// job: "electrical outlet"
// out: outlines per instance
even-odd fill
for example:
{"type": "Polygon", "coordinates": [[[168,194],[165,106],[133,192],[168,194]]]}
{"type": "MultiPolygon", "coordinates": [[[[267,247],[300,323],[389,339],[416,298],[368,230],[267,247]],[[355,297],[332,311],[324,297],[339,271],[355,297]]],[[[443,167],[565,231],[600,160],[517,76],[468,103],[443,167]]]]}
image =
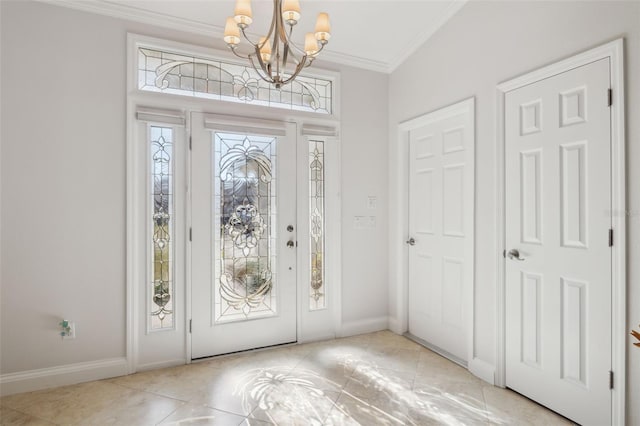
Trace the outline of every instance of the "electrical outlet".
{"type": "Polygon", "coordinates": [[[60,332],[60,336],[61,334],[63,340],[71,339],[75,339],[76,337],[76,330],[75,323],[67,320],[64,320],[58,324],[62,327],[62,331],[60,332]]]}
{"type": "Polygon", "coordinates": [[[75,339],[76,337],[76,330],[75,323],[73,322],[69,322],[68,332],[64,337],[63,335],[63,339],[75,339]]]}

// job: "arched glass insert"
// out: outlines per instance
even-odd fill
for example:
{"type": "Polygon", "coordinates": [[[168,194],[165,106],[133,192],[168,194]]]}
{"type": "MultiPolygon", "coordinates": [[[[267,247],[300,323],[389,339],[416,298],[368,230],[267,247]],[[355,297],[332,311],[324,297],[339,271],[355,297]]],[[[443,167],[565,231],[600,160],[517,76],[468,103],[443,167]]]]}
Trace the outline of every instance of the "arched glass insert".
{"type": "Polygon", "coordinates": [[[276,194],[275,188],[276,138],[223,133],[216,133],[214,140],[215,189],[214,206],[214,228],[216,232],[214,252],[214,282],[215,322],[235,321],[274,315],[278,312],[274,288],[275,278],[275,230],[276,194]]]}

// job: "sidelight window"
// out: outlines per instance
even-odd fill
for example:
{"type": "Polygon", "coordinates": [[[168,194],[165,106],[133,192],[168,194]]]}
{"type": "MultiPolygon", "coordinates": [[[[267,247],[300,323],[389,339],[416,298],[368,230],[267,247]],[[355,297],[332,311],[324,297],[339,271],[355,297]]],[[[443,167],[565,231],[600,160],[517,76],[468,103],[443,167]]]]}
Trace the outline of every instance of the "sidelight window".
{"type": "Polygon", "coordinates": [[[173,149],[173,129],[169,127],[150,126],[150,146],[149,155],[150,165],[151,231],[151,253],[150,330],[172,329],[174,325],[173,301],[174,269],[174,216],[173,149]]]}

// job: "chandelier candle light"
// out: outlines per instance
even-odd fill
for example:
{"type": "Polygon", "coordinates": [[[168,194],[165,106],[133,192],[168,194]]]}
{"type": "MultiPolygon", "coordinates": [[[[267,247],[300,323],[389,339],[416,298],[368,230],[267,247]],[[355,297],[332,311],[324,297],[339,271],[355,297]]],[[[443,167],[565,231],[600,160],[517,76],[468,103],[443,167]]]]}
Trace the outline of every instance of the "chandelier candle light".
{"type": "Polygon", "coordinates": [[[252,66],[262,79],[272,84],[278,89],[294,80],[304,67],[309,66],[322,50],[331,37],[328,13],[320,13],[317,18],[315,29],[315,33],[306,33],[303,50],[298,47],[290,40],[294,27],[301,17],[299,0],[274,0],[274,11],[268,34],[256,43],[252,42],[245,32],[253,20],[250,0],[237,0],[234,12],[234,17],[227,17],[224,34],[224,40],[236,56],[249,60],[252,66]],[[239,53],[237,48],[240,43],[240,31],[243,36],[252,46],[255,51],[245,56],[239,53]]]}

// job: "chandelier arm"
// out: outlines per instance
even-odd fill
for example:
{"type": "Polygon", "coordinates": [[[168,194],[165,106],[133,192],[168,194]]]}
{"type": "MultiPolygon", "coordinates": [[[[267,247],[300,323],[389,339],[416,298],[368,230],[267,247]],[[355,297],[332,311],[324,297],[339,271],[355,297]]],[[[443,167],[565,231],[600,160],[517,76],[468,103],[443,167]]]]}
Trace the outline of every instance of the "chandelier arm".
{"type": "Polygon", "coordinates": [[[245,59],[250,59],[250,55],[243,56],[243,55],[238,53],[235,45],[229,45],[230,48],[234,55],[238,57],[247,60],[245,59]]]}
{"type": "Polygon", "coordinates": [[[311,55],[307,55],[307,58],[308,60],[305,66],[306,67],[310,67],[321,51],[323,50],[326,43],[321,43],[320,49],[318,51],[311,55]]]}
{"type": "MultiPolygon", "coordinates": [[[[274,31],[274,28],[277,32],[277,25],[275,19],[272,19],[269,30],[262,45],[258,46],[261,48],[265,45],[264,44],[268,43],[274,31]]],[[[277,13],[279,0],[274,0],[274,17],[276,13],[277,13]]]]}
{"type": "Polygon", "coordinates": [[[282,65],[284,71],[288,55],[288,46],[283,35],[286,35],[282,14],[282,0],[274,0],[274,14],[272,22],[275,22],[275,34],[273,40],[274,51],[276,52],[276,75],[279,80],[281,73],[280,65],[281,67],[280,45],[279,40],[282,41],[282,45],[284,49],[282,65]]]}
{"type": "Polygon", "coordinates": [[[245,40],[250,44],[255,47],[258,43],[253,42],[247,34],[246,32],[246,28],[247,27],[243,28],[239,26],[245,40]]]}
{"type": "Polygon", "coordinates": [[[258,54],[258,59],[261,64],[260,68],[257,67],[255,63],[255,59],[254,55],[248,55],[248,57],[252,66],[257,73],[260,78],[266,82],[270,84],[271,84],[275,83],[267,71],[262,66],[263,62],[261,60],[259,55],[258,54]]]}
{"type": "Polygon", "coordinates": [[[290,50],[288,45],[284,45],[283,51],[284,49],[283,56],[283,61],[282,59],[283,67],[285,67],[285,69],[288,61],[289,51],[290,50]]]}
{"type": "Polygon", "coordinates": [[[288,49],[296,62],[298,62],[301,60],[294,54],[294,50],[298,52],[301,56],[306,54],[303,49],[301,49],[292,41],[290,37],[293,31],[293,26],[290,26],[289,34],[282,28],[280,35],[280,37],[284,44],[291,46],[294,49],[288,49]]]}
{"type": "MultiPolygon", "coordinates": [[[[326,45],[328,43],[320,43],[320,48],[314,53],[312,55],[308,55],[310,58],[310,62],[312,62],[322,51],[326,45]]],[[[310,66],[310,63],[309,64],[310,66]]]]}
{"type": "Polygon", "coordinates": [[[272,75],[269,68],[268,69],[267,64],[263,61],[258,49],[256,47],[256,55],[250,55],[252,63],[252,65],[258,74],[262,73],[267,78],[272,81],[273,79],[272,75]],[[259,67],[256,66],[256,58],[259,65],[259,67]]]}
{"type": "Polygon", "coordinates": [[[304,67],[307,60],[307,56],[305,55],[302,59],[302,61],[298,64],[294,73],[287,79],[282,82],[283,85],[286,84],[295,79],[304,67]]]}

